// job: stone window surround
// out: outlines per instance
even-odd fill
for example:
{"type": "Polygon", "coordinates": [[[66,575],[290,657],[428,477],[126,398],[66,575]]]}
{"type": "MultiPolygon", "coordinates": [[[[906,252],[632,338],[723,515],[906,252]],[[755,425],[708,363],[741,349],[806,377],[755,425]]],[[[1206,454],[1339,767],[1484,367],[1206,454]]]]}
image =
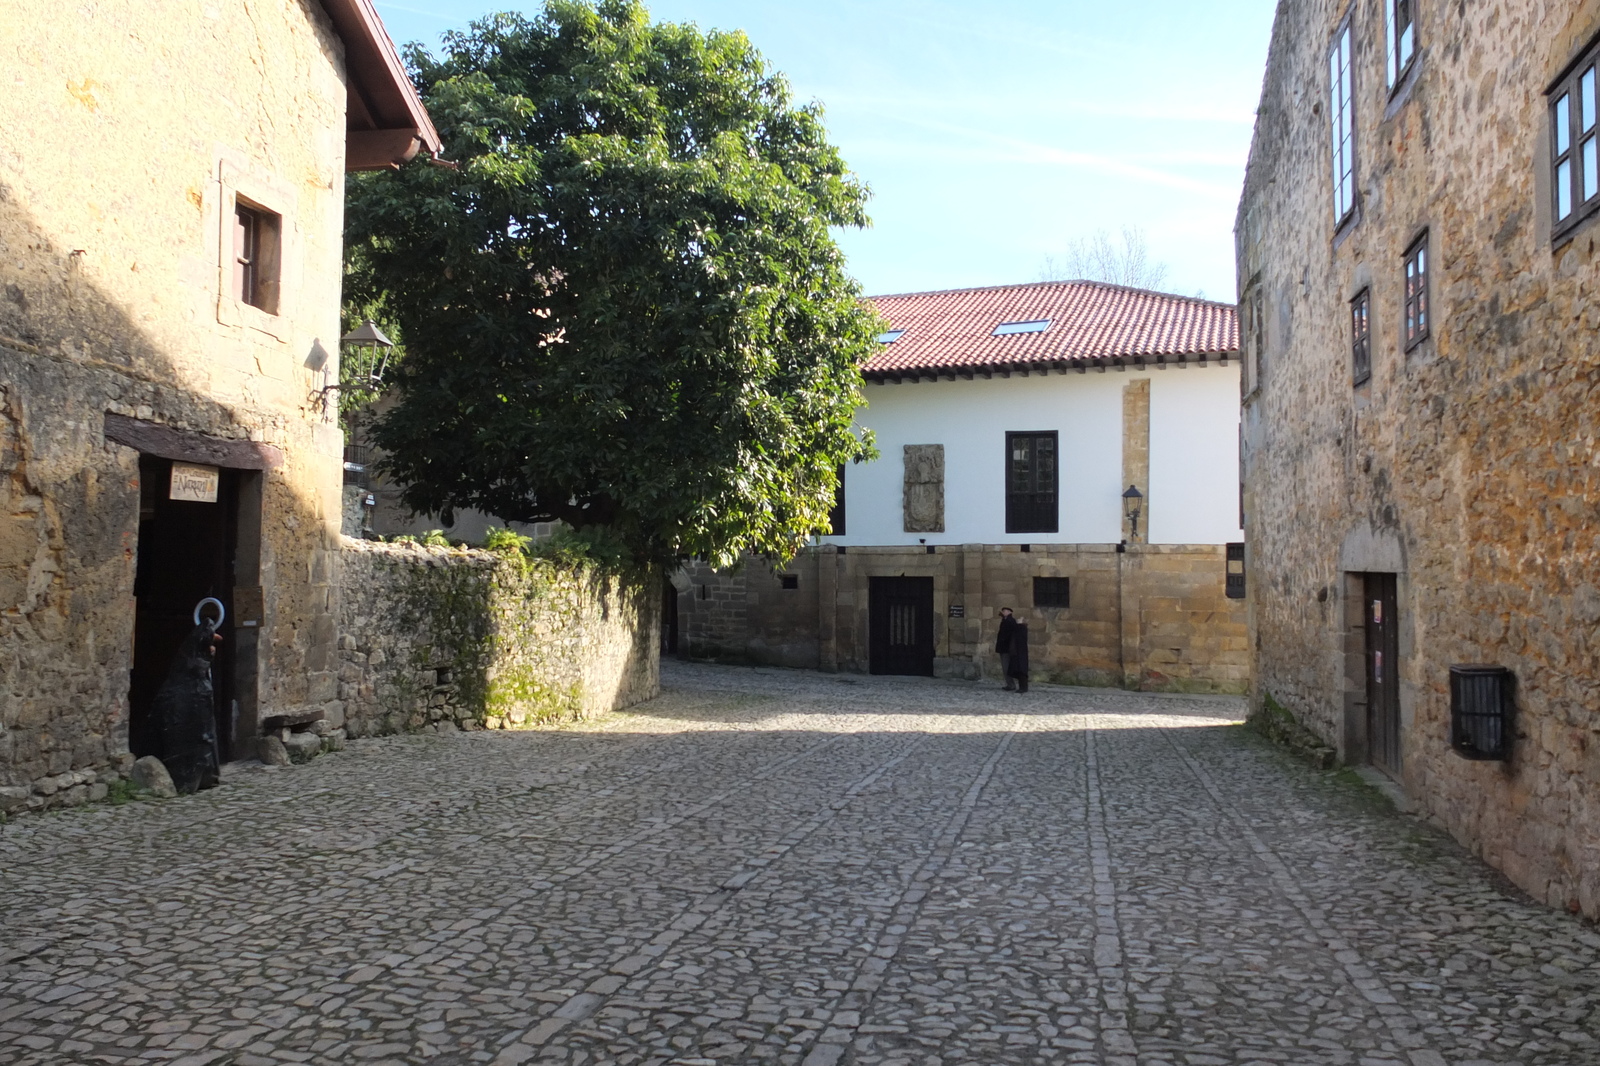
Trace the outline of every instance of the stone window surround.
{"type": "Polygon", "coordinates": [[[1266,325],[1262,274],[1257,273],[1244,287],[1240,302],[1241,312],[1241,356],[1244,400],[1248,402],[1259,393],[1265,371],[1266,325]]]}
{"type": "Polygon", "coordinates": [[[296,221],[297,194],[293,186],[262,170],[232,150],[220,149],[217,168],[218,210],[216,221],[218,284],[217,320],[222,325],[257,331],[285,344],[291,340],[292,305],[300,287],[300,249],[296,221]],[[235,211],[239,205],[278,215],[278,267],[276,313],[270,313],[233,296],[235,211]]]}

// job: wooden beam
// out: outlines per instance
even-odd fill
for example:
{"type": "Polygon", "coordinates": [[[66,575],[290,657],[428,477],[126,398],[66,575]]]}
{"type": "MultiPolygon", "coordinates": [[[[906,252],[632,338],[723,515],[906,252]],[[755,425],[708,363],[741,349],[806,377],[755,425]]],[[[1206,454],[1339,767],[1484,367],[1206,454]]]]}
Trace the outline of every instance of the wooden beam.
{"type": "Polygon", "coordinates": [[[221,438],[107,412],[104,416],[104,435],[106,439],[156,457],[227,468],[258,471],[278,468],[284,464],[284,453],[276,446],[248,440],[221,438]]]}

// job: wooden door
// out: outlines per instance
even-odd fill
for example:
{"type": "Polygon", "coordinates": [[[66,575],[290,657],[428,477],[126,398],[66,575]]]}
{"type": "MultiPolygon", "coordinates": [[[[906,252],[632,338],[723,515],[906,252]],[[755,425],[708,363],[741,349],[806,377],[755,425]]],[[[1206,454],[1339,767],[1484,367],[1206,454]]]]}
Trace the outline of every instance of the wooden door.
{"type": "Polygon", "coordinates": [[[871,579],[869,600],[870,626],[870,671],[875,674],[932,676],[935,651],[933,599],[933,577],[876,577],[871,579]]]}
{"type": "Polygon", "coordinates": [[[1399,776],[1401,769],[1399,679],[1399,622],[1397,610],[1397,583],[1395,574],[1371,573],[1364,577],[1364,603],[1366,638],[1367,714],[1368,757],[1371,763],[1392,776],[1399,776]]]}

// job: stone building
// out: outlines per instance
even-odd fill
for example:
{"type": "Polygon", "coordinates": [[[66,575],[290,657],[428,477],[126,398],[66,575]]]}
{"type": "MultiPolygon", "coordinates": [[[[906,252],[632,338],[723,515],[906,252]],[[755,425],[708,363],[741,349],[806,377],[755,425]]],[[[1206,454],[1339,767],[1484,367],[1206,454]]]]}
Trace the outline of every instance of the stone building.
{"type": "Polygon", "coordinates": [[[691,566],[676,580],[677,651],[690,656],[833,670],[968,677],[999,676],[994,646],[998,608],[1010,606],[1028,623],[1035,679],[1201,691],[1244,691],[1247,663],[1237,469],[1239,366],[1234,308],[1204,301],[1082,281],[880,297],[874,303],[893,327],[865,369],[867,402],[857,422],[874,433],[881,458],[847,469],[833,532],[780,571],[754,558],[732,575],[691,566]],[[1228,579],[1230,546],[1236,556],[1232,599],[1228,579]]]}
{"type": "Polygon", "coordinates": [[[440,143],[369,0],[290,0],[268,5],[166,1],[86,5],[14,0],[0,7],[0,47],[8,72],[0,150],[0,798],[36,806],[81,799],[102,775],[150,747],[149,704],[200,599],[217,598],[228,612],[216,672],[222,757],[245,750],[265,720],[337,716],[337,605],[342,437],[323,388],[337,381],[345,171],[395,165],[440,143]]]}
{"type": "Polygon", "coordinates": [[[1256,705],[1285,709],[1354,764],[1369,763],[1530,893],[1552,904],[1600,917],[1600,524],[1600,325],[1596,67],[1600,1],[1284,0],[1280,3],[1236,233],[1245,357],[1243,454],[1256,705]]]}

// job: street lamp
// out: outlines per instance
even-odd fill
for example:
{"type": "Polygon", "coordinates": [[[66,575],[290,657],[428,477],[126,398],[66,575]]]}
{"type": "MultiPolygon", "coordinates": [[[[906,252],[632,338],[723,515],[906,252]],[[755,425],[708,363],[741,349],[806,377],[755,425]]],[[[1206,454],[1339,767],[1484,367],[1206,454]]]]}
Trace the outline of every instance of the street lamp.
{"type": "Polygon", "coordinates": [[[1131,485],[1122,495],[1124,502],[1125,515],[1130,523],[1131,538],[1136,544],[1138,541],[1138,524],[1141,513],[1143,495],[1136,485],[1131,485]]]}
{"type": "Polygon", "coordinates": [[[343,413],[348,423],[344,460],[344,479],[347,486],[354,486],[360,491],[362,507],[362,536],[370,530],[371,515],[376,503],[372,490],[370,449],[362,440],[361,407],[377,399],[382,392],[384,376],[394,343],[369,319],[340,339],[346,354],[341,360],[341,384],[330,387],[339,390],[343,413]]]}
{"type": "Polygon", "coordinates": [[[374,393],[380,391],[390,352],[395,345],[376,325],[372,320],[368,319],[360,326],[341,337],[341,345],[352,350],[341,366],[345,389],[366,391],[374,393]]]}

